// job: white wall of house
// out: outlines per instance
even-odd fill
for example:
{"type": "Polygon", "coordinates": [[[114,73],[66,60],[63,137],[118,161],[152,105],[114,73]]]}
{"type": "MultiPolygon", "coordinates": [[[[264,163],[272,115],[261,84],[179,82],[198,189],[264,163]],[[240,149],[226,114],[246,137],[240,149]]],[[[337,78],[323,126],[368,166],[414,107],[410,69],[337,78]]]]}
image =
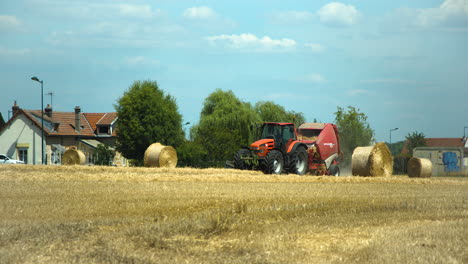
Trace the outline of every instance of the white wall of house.
{"type": "Polygon", "coordinates": [[[20,159],[21,152],[27,151],[27,164],[42,164],[41,129],[34,125],[32,121],[22,114],[20,114],[0,133],[0,153],[5,154],[14,159],[20,159]]]}

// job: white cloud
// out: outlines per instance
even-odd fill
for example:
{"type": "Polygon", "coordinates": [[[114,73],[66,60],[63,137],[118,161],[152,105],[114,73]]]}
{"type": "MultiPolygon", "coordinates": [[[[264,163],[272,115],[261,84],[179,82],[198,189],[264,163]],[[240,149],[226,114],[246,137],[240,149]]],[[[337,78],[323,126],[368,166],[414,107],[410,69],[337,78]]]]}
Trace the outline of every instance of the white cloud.
{"type": "MultiPolygon", "coordinates": [[[[118,7],[121,15],[132,17],[149,18],[153,17],[155,14],[153,11],[151,6],[147,5],[138,5],[120,4],[118,7]]],[[[160,12],[159,8],[158,10],[157,8],[156,13],[160,13],[160,12]]]]}
{"type": "Polygon", "coordinates": [[[313,73],[308,75],[303,78],[303,81],[307,82],[316,83],[322,83],[326,82],[326,79],[321,75],[317,73],[313,73]]]}
{"type": "Polygon", "coordinates": [[[445,0],[439,7],[435,8],[420,9],[416,11],[417,15],[416,16],[417,24],[424,26],[434,26],[438,25],[449,26],[468,26],[468,0],[445,0]]]}
{"type": "Polygon", "coordinates": [[[42,16],[46,16],[50,19],[54,17],[62,20],[68,22],[73,19],[79,19],[80,23],[94,21],[108,21],[116,19],[131,18],[133,22],[141,19],[145,19],[163,16],[164,12],[160,9],[153,9],[152,5],[116,3],[119,1],[91,1],[84,3],[81,1],[67,1],[45,0],[32,0],[37,2],[35,13],[42,16]]]}
{"type": "Polygon", "coordinates": [[[271,18],[274,23],[283,24],[298,23],[302,23],[307,21],[313,18],[313,14],[307,11],[286,11],[282,12],[276,12],[271,15],[271,18]]]}
{"type": "Polygon", "coordinates": [[[325,46],[324,48],[321,44],[315,43],[307,43],[303,45],[312,51],[312,52],[316,53],[320,53],[324,51],[325,50],[325,46]]]}
{"type": "Polygon", "coordinates": [[[415,30],[439,29],[452,30],[468,30],[468,0],[445,0],[440,6],[433,8],[424,8],[420,9],[406,8],[400,8],[387,15],[383,21],[382,26],[382,30],[385,32],[389,32],[393,33],[397,32],[409,32],[415,30]]]}
{"type": "Polygon", "coordinates": [[[198,6],[185,9],[182,15],[185,20],[185,28],[191,28],[195,27],[196,30],[199,30],[200,28],[208,30],[211,32],[222,32],[236,27],[236,22],[229,18],[219,15],[216,11],[209,7],[205,6],[198,6]]]}
{"type": "Polygon", "coordinates": [[[321,22],[327,25],[334,26],[347,26],[352,25],[357,23],[361,15],[359,11],[355,7],[351,5],[347,5],[339,2],[331,2],[322,7],[317,13],[319,17],[321,22]]]}
{"type": "Polygon", "coordinates": [[[245,33],[246,34],[234,35],[227,35],[223,34],[223,35],[207,37],[206,39],[212,43],[213,45],[217,45],[217,43],[220,43],[227,47],[234,49],[242,50],[255,51],[274,51],[285,50],[290,49],[296,46],[296,41],[291,39],[284,38],[280,39],[273,39],[267,36],[260,38],[253,34],[245,33]]]}
{"type": "Polygon", "coordinates": [[[211,8],[206,6],[201,6],[197,7],[193,7],[189,8],[184,11],[183,16],[190,19],[213,19],[217,17],[217,15],[215,11],[211,8]]]}
{"type": "Polygon", "coordinates": [[[7,31],[20,30],[22,25],[22,23],[17,17],[8,15],[0,15],[0,31],[7,31]]]}

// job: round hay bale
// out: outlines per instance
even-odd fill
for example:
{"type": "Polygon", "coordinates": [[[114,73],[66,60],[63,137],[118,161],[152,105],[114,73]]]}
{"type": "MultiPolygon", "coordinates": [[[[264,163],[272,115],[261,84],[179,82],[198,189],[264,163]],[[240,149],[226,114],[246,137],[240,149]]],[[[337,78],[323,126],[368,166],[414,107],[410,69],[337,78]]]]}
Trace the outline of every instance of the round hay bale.
{"type": "Polygon", "coordinates": [[[358,147],[353,151],[352,158],[352,175],[355,176],[359,175],[360,176],[370,176],[369,168],[368,166],[368,162],[373,146],[369,146],[367,147],[358,147]]]}
{"type": "Polygon", "coordinates": [[[70,147],[63,153],[62,160],[62,164],[65,165],[82,165],[86,162],[86,158],[84,153],[80,150],[76,149],[76,147],[70,147]]]}
{"type": "Polygon", "coordinates": [[[393,158],[390,151],[385,143],[381,142],[376,144],[373,146],[362,147],[358,147],[353,151],[352,160],[352,175],[355,176],[388,177],[392,175],[393,171],[393,158]]]}
{"type": "Polygon", "coordinates": [[[409,177],[413,177],[428,178],[432,176],[432,164],[431,160],[423,158],[413,157],[408,161],[408,175],[409,177]]]}
{"type": "Polygon", "coordinates": [[[154,143],[149,146],[145,152],[144,157],[144,167],[156,167],[171,168],[175,168],[178,160],[176,151],[173,147],[169,146],[165,146],[159,143],[154,143]]]}

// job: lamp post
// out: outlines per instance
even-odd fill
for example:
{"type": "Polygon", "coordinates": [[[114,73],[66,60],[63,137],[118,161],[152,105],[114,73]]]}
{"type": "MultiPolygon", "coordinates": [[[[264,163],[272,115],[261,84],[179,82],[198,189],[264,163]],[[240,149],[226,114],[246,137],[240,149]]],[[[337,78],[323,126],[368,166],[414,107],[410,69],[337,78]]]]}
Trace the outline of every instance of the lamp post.
{"type": "Polygon", "coordinates": [[[41,83],[41,111],[42,115],[41,122],[41,134],[42,132],[41,140],[42,164],[46,164],[44,162],[44,125],[44,116],[43,97],[43,80],[40,80],[35,76],[30,79],[32,80],[41,83]]]}
{"type": "Polygon", "coordinates": [[[398,130],[400,128],[393,128],[395,129],[391,129],[389,130],[390,134],[390,138],[389,145],[393,144],[392,143],[392,141],[391,134],[392,136],[392,131],[398,130]]]}

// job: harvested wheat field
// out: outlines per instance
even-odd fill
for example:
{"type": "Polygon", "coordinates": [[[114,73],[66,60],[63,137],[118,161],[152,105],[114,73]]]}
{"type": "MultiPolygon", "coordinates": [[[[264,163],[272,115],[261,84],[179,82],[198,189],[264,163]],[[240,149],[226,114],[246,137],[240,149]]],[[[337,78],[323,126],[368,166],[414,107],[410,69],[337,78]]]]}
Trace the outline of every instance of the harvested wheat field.
{"type": "Polygon", "coordinates": [[[119,168],[107,167],[2,165],[0,171],[0,263],[468,263],[468,177],[411,179],[405,176],[367,178],[357,177],[323,177],[289,175],[269,176],[257,172],[217,169],[119,168]]]}

